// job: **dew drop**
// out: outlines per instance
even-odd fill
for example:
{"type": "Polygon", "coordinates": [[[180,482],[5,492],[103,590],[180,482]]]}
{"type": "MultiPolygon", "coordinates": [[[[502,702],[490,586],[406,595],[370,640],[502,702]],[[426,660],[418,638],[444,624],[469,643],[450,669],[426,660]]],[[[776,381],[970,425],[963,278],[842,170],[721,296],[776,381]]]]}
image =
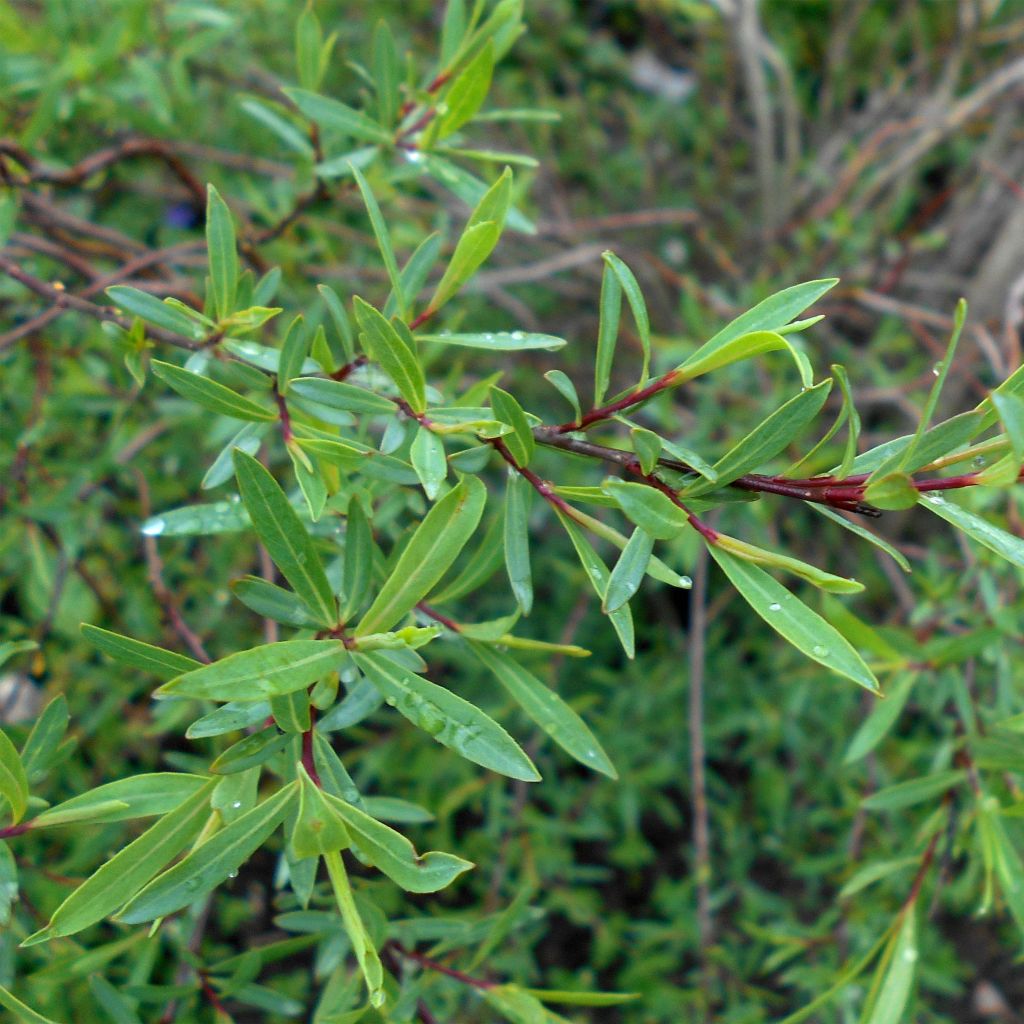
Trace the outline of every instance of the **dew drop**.
{"type": "Polygon", "coordinates": [[[415,150],[408,150],[405,154],[405,159],[409,162],[415,164],[422,163],[424,158],[422,152],[415,150]]]}
{"type": "Polygon", "coordinates": [[[926,499],[934,505],[941,505],[945,504],[945,499],[939,496],[935,495],[931,495],[926,499]]]}
{"type": "Polygon", "coordinates": [[[979,455],[974,458],[972,464],[976,467],[982,467],[986,465],[986,457],[979,455]]]}
{"type": "Polygon", "coordinates": [[[819,658],[829,655],[829,648],[821,645],[814,645],[812,648],[812,655],[819,658]]]}
{"type": "Polygon", "coordinates": [[[241,801],[234,801],[231,805],[233,809],[240,809],[242,805],[241,801]]]}
{"type": "Polygon", "coordinates": [[[768,606],[768,610],[771,611],[776,612],[781,610],[781,604],[777,602],[773,602],[768,606]]]}
{"type": "Polygon", "coordinates": [[[911,948],[904,950],[903,957],[905,961],[914,962],[918,959],[918,950],[911,948]]]}
{"type": "Polygon", "coordinates": [[[521,341],[524,337],[524,333],[521,331],[513,331],[510,336],[512,340],[517,341],[521,341]]]}
{"type": "Polygon", "coordinates": [[[236,869],[229,872],[227,877],[230,879],[235,879],[238,875],[238,870],[236,869]]]}
{"type": "Polygon", "coordinates": [[[377,1008],[383,1005],[385,1001],[385,995],[383,991],[378,989],[371,993],[369,1001],[373,1007],[377,1008]]]}
{"type": "Polygon", "coordinates": [[[692,581],[691,577],[685,575],[681,575],[678,580],[678,584],[681,588],[688,589],[692,588],[692,581]]]}
{"type": "Polygon", "coordinates": [[[932,369],[932,374],[937,377],[940,375],[942,368],[942,363],[936,363],[932,369]]]}
{"type": "Polygon", "coordinates": [[[396,700],[394,697],[390,696],[385,699],[386,704],[391,707],[396,707],[396,700]]]}
{"type": "Polygon", "coordinates": [[[141,531],[144,535],[155,536],[162,534],[166,526],[165,521],[160,518],[148,520],[142,527],[141,531]]]}

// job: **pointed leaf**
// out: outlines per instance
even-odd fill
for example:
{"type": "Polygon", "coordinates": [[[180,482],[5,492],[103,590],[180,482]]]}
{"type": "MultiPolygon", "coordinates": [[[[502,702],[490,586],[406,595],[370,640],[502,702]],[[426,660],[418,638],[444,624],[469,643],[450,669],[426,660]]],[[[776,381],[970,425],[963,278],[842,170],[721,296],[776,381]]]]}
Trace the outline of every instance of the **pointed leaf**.
{"type": "Polygon", "coordinates": [[[67,898],[55,912],[46,928],[29,938],[32,943],[55,937],[74,934],[110,915],[134,895],[167,863],[198,836],[209,815],[209,801],[217,781],[211,779],[207,784],[158,821],[139,837],[116,854],[67,898]]]}
{"type": "Polygon", "coordinates": [[[4,732],[0,729],[0,797],[5,798],[11,808],[12,824],[17,824],[24,814],[27,807],[29,789],[27,778],[23,764],[16,748],[4,732]]]}
{"type": "Polygon", "coordinates": [[[153,374],[162,380],[181,396],[210,411],[237,419],[268,422],[278,419],[278,413],[262,406],[226,387],[204,376],[158,360],[151,360],[153,374]]]}
{"type": "Polygon", "coordinates": [[[157,877],[138,893],[118,915],[118,919],[129,924],[136,924],[165,916],[187,906],[212,890],[240,867],[266,840],[284,819],[289,803],[297,797],[297,783],[292,783],[227,825],[172,868],[157,877]]]}
{"type": "Polygon", "coordinates": [[[614,779],[618,776],[609,758],[582,718],[555,692],[546,686],[518,662],[494,647],[475,641],[470,641],[470,646],[479,659],[485,664],[529,717],[562,748],[576,760],[590,768],[614,779]]]}
{"type": "Polygon", "coordinates": [[[179,676],[164,685],[155,692],[158,697],[174,696],[227,701],[258,700],[289,693],[308,686],[337,668],[345,660],[346,650],[342,640],[293,640],[268,644],[237,653],[179,676]]]}
{"type": "Polygon", "coordinates": [[[256,459],[236,448],[233,456],[240,493],[257,534],[267,549],[268,554],[319,623],[327,628],[335,625],[337,618],[334,596],[312,542],[304,526],[275,479],[256,459]]]}
{"type": "Polygon", "coordinates": [[[324,799],[344,822],[354,845],[366,860],[406,891],[417,893],[432,893],[447,887],[455,878],[473,867],[472,863],[445,852],[431,851],[421,855],[403,835],[343,800],[326,793],[324,799]]]}
{"type": "Polygon", "coordinates": [[[352,300],[361,339],[370,356],[377,362],[394,382],[400,393],[416,413],[421,413],[426,409],[425,384],[422,367],[416,355],[391,323],[375,308],[357,296],[352,300]]]}
{"type": "Polygon", "coordinates": [[[790,643],[807,656],[875,693],[880,692],[877,680],[862,658],[837,630],[793,595],[763,570],[711,544],[708,550],[736,588],[758,614],[790,643]]]}
{"type": "Polygon", "coordinates": [[[233,312],[239,272],[234,223],[230,210],[213,185],[208,185],[208,197],[206,217],[206,236],[208,252],[210,283],[212,291],[213,307],[217,319],[224,319],[233,312]]]}
{"type": "Polygon", "coordinates": [[[88,624],[82,624],[81,631],[86,640],[115,660],[152,673],[166,679],[200,667],[201,663],[191,658],[88,624]]]}
{"type": "Polygon", "coordinates": [[[435,504],[420,524],[395,565],[391,575],[356,628],[356,637],[387,631],[417,604],[427,596],[455,560],[479,524],[486,500],[486,488],[477,478],[466,478],[435,504]]]}
{"type": "Polygon", "coordinates": [[[502,774],[525,781],[538,781],[540,777],[529,758],[501,726],[478,708],[450,691],[401,668],[381,654],[354,654],[354,658],[361,670],[399,712],[442,744],[454,750],[469,760],[502,774]]]}

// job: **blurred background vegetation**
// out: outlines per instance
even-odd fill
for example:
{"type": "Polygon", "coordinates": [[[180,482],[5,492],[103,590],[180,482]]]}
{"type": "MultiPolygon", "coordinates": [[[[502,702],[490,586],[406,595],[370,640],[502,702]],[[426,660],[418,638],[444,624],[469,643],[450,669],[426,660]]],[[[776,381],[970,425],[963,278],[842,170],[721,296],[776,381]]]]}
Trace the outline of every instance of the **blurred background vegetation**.
{"type": "MultiPolygon", "coordinates": [[[[546,0],[526,6],[528,30],[497,69],[490,109],[539,108],[555,118],[478,125],[495,149],[534,154],[540,167],[518,171],[519,203],[538,230],[507,234],[462,307],[466,323],[549,332],[571,340],[558,358],[532,353],[503,365],[516,391],[558,408],[541,374],[556,365],[587,382],[596,332],[602,249],[615,248],[642,280],[662,355],[687,349],[762,296],[797,281],[836,274],[843,281],[819,307],[829,317],[814,331],[813,363],[848,366],[869,445],[911,430],[962,294],[972,314],[944,400],[947,413],[972,405],[1019,363],[1024,286],[1024,10],[999,0],[546,0]]],[[[928,811],[864,812],[864,795],[929,770],[957,733],[944,676],[955,672],[994,714],[1020,712],[1022,606],[1018,581],[913,512],[887,515],[880,531],[915,563],[912,577],[804,509],[760,503],[763,534],[819,565],[870,584],[852,609],[902,648],[980,636],[924,676],[888,738],[867,758],[848,764],[842,756],[870,703],[785,647],[712,574],[706,593],[647,589],[641,598],[636,662],[625,663],[556,528],[549,532],[561,569],[543,579],[529,633],[587,645],[595,657],[538,666],[587,716],[622,775],[618,784],[571,767],[549,746],[533,745],[546,782],[533,789],[445,760],[407,731],[357,726],[355,779],[439,810],[434,824],[418,826],[424,846],[456,850],[481,866],[451,892],[401,903],[386,883],[369,887],[389,915],[475,917],[509,909],[508,931],[478,971],[553,987],[604,987],[642,993],[637,1004],[578,1012],[573,1019],[630,1024],[752,1024],[784,1017],[831,984],[843,962],[872,945],[904,900],[915,860],[845,899],[839,892],[864,863],[910,859],[928,811]],[[694,861],[693,737],[706,745],[709,863],[694,861]],[[703,731],[688,704],[693,676],[704,678],[703,731]]],[[[249,641],[259,621],[231,599],[224,582],[252,569],[250,538],[226,532],[217,542],[142,538],[137,527],[152,512],[194,501],[210,457],[226,440],[157,389],[142,390],[98,326],[65,316],[26,340],[9,334],[39,308],[15,282],[0,283],[3,436],[1,493],[12,509],[0,536],[4,636],[39,639],[45,653],[18,663],[6,686],[66,692],[80,754],[67,760],[59,784],[69,795],[114,773],[112,761],[140,770],[191,765],[188,743],[167,743],[172,706],[153,712],[145,679],[116,672],[83,648],[76,629],[82,620],[171,644],[150,584],[156,576],[218,655],[249,641]]],[[[130,134],[164,140],[199,182],[212,181],[257,231],[274,223],[311,184],[309,164],[251,113],[246,98],[274,99],[295,80],[293,38],[298,0],[13,2],[0,5],[0,131],[47,163],[65,167],[130,134]]],[[[87,238],[93,269],[180,242],[180,257],[151,275],[156,292],[194,298],[204,262],[198,198],[161,162],[136,161],[107,171],[15,229],[6,247],[47,279],[89,284],[91,270],[50,262],[47,237],[87,238]]],[[[953,849],[923,937],[915,1022],[1011,1021],[1024,1000],[1018,937],[1000,913],[975,918],[977,881],[953,849]]],[[[282,305],[311,305],[320,281],[348,294],[384,284],[359,198],[344,190],[260,248],[260,258],[283,269],[282,305]]],[[[387,18],[403,51],[432,53],[442,11],[435,2],[317,2],[320,21],[340,38],[321,91],[353,98],[377,19],[387,18]]],[[[688,388],[663,410],[687,445],[713,448],[771,409],[781,370],[747,362],[688,388]]],[[[268,858],[246,868],[206,940],[222,956],[282,936],[268,858]]],[[[427,231],[462,216],[463,207],[444,190],[426,184],[381,196],[398,248],[409,252],[427,231]]],[[[30,848],[55,875],[82,876],[121,833],[108,826],[70,847],[51,836],[30,848]]],[[[38,950],[16,954],[13,934],[0,931],[0,983],[48,969],[38,950]]],[[[274,966],[273,988],[303,993],[310,961],[300,953],[274,966]]],[[[866,989],[859,984],[814,1020],[852,1022],[866,989]]],[[[470,355],[433,371],[485,375],[496,368],[470,355]]],[[[989,748],[985,765],[1024,771],[1019,753],[989,748]]],[[[1019,533],[1020,497],[998,502],[1019,533]]],[[[237,1020],[279,1020],[256,1008],[237,1020]]]]}

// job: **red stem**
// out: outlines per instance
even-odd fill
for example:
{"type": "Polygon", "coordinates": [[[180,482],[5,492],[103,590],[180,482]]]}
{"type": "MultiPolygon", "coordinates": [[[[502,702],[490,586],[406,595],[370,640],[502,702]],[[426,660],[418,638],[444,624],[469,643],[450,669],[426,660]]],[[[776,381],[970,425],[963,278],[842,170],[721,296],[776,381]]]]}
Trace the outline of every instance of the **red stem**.
{"type": "Polygon", "coordinates": [[[389,947],[395,950],[400,956],[413,961],[428,969],[435,971],[476,989],[485,990],[495,987],[495,982],[473,977],[430,958],[413,950],[407,949],[399,943],[393,940],[388,943],[389,947]]]}
{"type": "Polygon", "coordinates": [[[678,370],[671,370],[647,385],[632,392],[615,401],[589,411],[577,422],[564,423],[554,428],[557,432],[564,433],[585,429],[592,424],[609,418],[618,412],[645,401],[679,381],[680,374],[678,370]]]}

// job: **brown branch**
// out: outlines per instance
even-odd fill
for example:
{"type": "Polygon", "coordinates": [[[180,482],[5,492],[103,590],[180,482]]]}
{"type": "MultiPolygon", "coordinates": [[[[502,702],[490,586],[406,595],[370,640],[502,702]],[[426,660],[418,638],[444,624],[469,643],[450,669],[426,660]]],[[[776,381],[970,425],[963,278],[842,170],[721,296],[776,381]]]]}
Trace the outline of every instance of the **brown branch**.
{"type": "Polygon", "coordinates": [[[62,187],[76,187],[100,171],[122,161],[146,157],[162,161],[182,183],[198,204],[205,205],[206,198],[204,186],[192,173],[175,150],[175,144],[156,139],[131,138],[91,154],[69,168],[62,170],[41,165],[30,153],[13,140],[0,139],[0,155],[9,157],[26,168],[27,174],[20,184],[46,183],[62,187]]]}
{"type": "MultiPolygon", "coordinates": [[[[111,307],[101,306],[66,291],[63,287],[48,283],[30,274],[13,261],[0,254],[0,272],[14,279],[36,294],[46,299],[56,308],[62,310],[71,309],[103,322],[113,322],[128,331],[132,325],[132,319],[119,314],[111,307]]],[[[191,350],[197,350],[207,346],[208,340],[198,341],[154,325],[146,324],[147,335],[160,341],[191,350]]],[[[4,338],[4,344],[10,344],[12,340],[9,333],[4,338]]]]}

